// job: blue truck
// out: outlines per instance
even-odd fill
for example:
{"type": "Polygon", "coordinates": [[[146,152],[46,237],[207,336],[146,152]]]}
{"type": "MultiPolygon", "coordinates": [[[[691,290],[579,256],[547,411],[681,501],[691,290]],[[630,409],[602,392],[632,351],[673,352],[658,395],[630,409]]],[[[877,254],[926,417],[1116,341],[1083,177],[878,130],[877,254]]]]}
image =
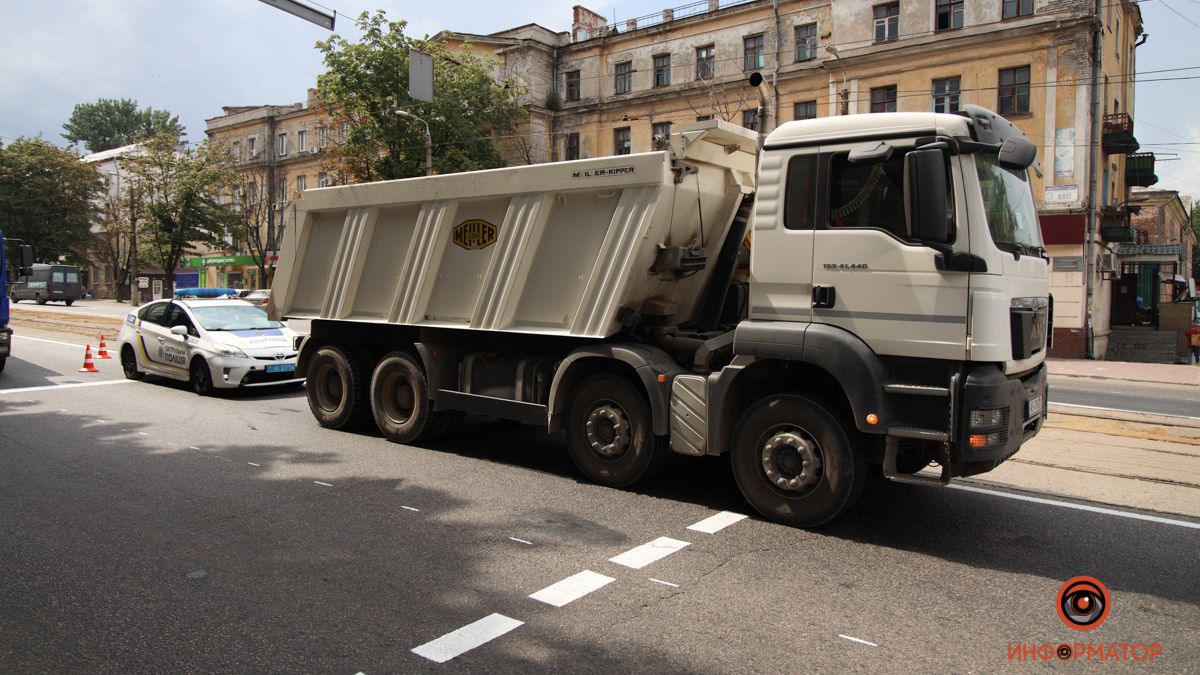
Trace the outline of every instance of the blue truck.
{"type": "MultiPolygon", "coordinates": [[[[5,291],[0,297],[0,373],[4,370],[7,359],[11,351],[11,339],[12,333],[9,323],[10,316],[9,307],[9,286],[8,281],[9,273],[5,251],[9,242],[14,240],[5,239],[0,232],[0,258],[0,287],[5,291]]],[[[28,274],[32,266],[32,250],[30,246],[22,244],[19,248],[20,264],[17,274],[22,275],[28,274]]]]}

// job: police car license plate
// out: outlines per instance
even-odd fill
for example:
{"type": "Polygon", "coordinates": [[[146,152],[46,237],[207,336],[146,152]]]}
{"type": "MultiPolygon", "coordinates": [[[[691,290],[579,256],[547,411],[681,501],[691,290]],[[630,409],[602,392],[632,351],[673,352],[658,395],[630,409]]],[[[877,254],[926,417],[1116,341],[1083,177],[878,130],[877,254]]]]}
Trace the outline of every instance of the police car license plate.
{"type": "Polygon", "coordinates": [[[289,363],[287,364],[270,364],[266,365],[265,370],[267,373],[288,372],[294,372],[296,367],[295,364],[289,363]]]}
{"type": "Polygon", "coordinates": [[[1027,414],[1026,419],[1032,419],[1041,415],[1043,411],[1043,397],[1039,395],[1029,399],[1027,403],[1027,414]]]}

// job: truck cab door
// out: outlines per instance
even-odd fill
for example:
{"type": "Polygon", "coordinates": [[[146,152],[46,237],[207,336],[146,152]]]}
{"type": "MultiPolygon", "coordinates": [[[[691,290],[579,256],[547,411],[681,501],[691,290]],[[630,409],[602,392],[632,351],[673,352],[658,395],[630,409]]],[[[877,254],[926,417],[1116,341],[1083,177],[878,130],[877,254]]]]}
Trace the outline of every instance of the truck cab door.
{"type": "Polygon", "coordinates": [[[819,147],[791,150],[765,151],[761,159],[751,242],[750,320],[808,322],[812,319],[811,298],[813,278],[813,253],[819,182],[819,147]]]}
{"type": "MultiPolygon", "coordinates": [[[[969,273],[938,270],[943,253],[917,240],[908,229],[905,198],[905,154],[914,148],[912,142],[890,141],[891,152],[858,152],[852,161],[851,152],[864,143],[822,147],[821,164],[825,197],[819,225],[814,234],[813,288],[812,292],[813,322],[833,325],[849,331],[869,345],[877,354],[930,359],[964,360],[966,352],[969,273]]],[[[950,189],[949,229],[958,221],[956,206],[964,202],[959,170],[949,170],[950,189]]],[[[970,251],[964,227],[948,246],[954,251],[970,251]]],[[[880,149],[879,140],[866,143],[880,149]]],[[[951,167],[959,158],[950,157],[951,167]]]]}

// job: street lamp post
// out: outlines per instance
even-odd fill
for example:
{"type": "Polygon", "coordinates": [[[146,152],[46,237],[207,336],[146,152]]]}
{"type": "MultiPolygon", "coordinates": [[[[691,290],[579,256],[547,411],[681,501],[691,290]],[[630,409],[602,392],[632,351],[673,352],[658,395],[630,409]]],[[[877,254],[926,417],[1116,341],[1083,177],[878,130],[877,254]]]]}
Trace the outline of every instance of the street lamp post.
{"type": "Polygon", "coordinates": [[[842,83],[842,88],[840,92],[841,115],[849,115],[848,109],[849,93],[847,85],[847,78],[845,66],[841,59],[837,47],[833,45],[827,45],[825,48],[827,52],[833,55],[841,68],[843,74],[842,83]]]}
{"type": "Polygon", "coordinates": [[[397,109],[395,113],[401,116],[419,121],[425,126],[425,154],[426,176],[433,176],[432,163],[432,144],[430,128],[427,122],[423,119],[406,111],[397,109]]]}

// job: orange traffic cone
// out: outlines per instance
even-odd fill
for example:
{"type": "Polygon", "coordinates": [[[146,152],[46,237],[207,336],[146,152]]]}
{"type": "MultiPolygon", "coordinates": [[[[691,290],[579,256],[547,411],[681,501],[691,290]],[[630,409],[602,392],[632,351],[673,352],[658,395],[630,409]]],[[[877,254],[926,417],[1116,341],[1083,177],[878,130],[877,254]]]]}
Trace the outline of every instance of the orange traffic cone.
{"type": "Polygon", "coordinates": [[[112,357],[108,354],[105,341],[105,337],[101,333],[98,350],[96,356],[97,359],[111,359],[112,357]]]}
{"type": "Polygon", "coordinates": [[[94,366],[90,345],[89,343],[86,347],[84,362],[83,367],[76,372],[101,372],[94,366]]]}

